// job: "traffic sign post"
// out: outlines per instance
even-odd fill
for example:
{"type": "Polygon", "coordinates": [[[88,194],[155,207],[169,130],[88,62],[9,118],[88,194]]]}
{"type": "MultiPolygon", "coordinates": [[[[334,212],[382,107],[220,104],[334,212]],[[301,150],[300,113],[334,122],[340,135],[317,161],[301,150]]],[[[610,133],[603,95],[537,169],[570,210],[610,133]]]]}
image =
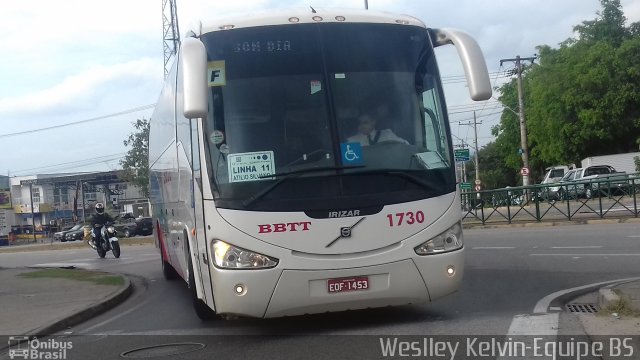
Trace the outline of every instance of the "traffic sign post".
{"type": "Polygon", "coordinates": [[[468,148],[464,148],[462,149],[455,149],[454,152],[455,161],[458,162],[465,162],[470,160],[470,152],[468,148]]]}

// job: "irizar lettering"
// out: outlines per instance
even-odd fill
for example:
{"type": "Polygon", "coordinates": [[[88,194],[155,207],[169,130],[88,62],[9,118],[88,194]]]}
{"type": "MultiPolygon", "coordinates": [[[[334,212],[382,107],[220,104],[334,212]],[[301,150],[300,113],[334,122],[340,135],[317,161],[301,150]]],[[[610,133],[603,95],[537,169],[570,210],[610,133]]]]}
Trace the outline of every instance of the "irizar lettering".
{"type": "Polygon", "coordinates": [[[291,222],[287,223],[265,224],[258,224],[259,233],[274,233],[285,232],[306,231],[310,230],[311,221],[305,221],[303,222],[291,222]]]}
{"type": "Polygon", "coordinates": [[[329,212],[329,218],[351,217],[360,215],[360,210],[344,210],[340,211],[333,211],[329,212]]]}

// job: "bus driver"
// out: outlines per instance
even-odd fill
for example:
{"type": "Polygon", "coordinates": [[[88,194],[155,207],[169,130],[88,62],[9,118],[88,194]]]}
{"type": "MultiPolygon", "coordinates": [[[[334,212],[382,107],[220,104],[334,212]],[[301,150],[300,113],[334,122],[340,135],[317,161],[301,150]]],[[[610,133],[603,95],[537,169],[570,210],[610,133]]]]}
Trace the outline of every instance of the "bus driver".
{"type": "Polygon", "coordinates": [[[378,111],[375,113],[370,112],[363,112],[358,119],[358,133],[348,138],[346,142],[358,142],[363,146],[374,145],[381,142],[397,142],[406,144],[410,144],[405,140],[398,136],[390,129],[376,129],[378,111]]]}

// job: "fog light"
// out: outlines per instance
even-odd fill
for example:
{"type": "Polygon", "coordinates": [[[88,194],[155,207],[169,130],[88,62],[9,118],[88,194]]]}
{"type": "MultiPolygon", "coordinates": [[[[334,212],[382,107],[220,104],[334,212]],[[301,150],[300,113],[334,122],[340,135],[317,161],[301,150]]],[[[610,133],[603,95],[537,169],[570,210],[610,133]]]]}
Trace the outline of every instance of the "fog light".
{"type": "Polygon", "coordinates": [[[246,289],[244,285],[242,284],[236,284],[234,288],[234,290],[237,295],[243,295],[246,293],[246,289]]]}
{"type": "Polygon", "coordinates": [[[455,274],[455,267],[451,265],[449,265],[446,270],[447,274],[449,277],[453,277],[455,274]]]}

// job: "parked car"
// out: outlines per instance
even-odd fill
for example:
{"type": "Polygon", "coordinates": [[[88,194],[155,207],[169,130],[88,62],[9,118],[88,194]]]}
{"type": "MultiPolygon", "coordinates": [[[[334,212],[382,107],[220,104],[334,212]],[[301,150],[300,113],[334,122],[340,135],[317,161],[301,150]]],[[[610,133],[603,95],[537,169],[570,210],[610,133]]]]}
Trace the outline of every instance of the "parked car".
{"type": "Polygon", "coordinates": [[[505,191],[497,192],[493,193],[491,200],[491,203],[493,207],[522,205],[523,199],[523,194],[521,190],[511,190],[511,186],[508,186],[503,189],[505,191]]]}
{"type": "Polygon", "coordinates": [[[70,231],[72,231],[77,230],[83,226],[82,224],[74,224],[76,225],[71,225],[64,227],[62,231],[56,232],[54,234],[53,238],[58,241],[65,242],[67,241],[65,237],[66,234],[70,231]]]}
{"type": "Polygon", "coordinates": [[[136,234],[139,235],[143,236],[152,235],[153,233],[153,222],[151,217],[144,217],[136,219],[136,234]]]}
{"type": "Polygon", "coordinates": [[[562,179],[563,176],[569,171],[569,167],[565,165],[557,165],[559,166],[554,166],[546,168],[546,172],[541,184],[548,184],[555,183],[562,179]]]}
{"type": "Polygon", "coordinates": [[[571,170],[565,174],[557,185],[549,188],[548,197],[561,200],[583,197],[588,199],[598,195],[598,192],[603,192],[610,193],[616,190],[621,189],[628,185],[627,174],[623,172],[617,172],[613,167],[605,165],[585,167],[571,170]]]}
{"type": "Polygon", "coordinates": [[[124,237],[131,237],[137,235],[137,223],[135,219],[127,217],[127,218],[116,219],[114,226],[118,234],[120,234],[124,237]]]}
{"type": "Polygon", "coordinates": [[[68,241],[83,240],[84,236],[84,225],[80,225],[80,227],[74,230],[72,230],[68,231],[65,235],[65,241],[68,241]]]}

